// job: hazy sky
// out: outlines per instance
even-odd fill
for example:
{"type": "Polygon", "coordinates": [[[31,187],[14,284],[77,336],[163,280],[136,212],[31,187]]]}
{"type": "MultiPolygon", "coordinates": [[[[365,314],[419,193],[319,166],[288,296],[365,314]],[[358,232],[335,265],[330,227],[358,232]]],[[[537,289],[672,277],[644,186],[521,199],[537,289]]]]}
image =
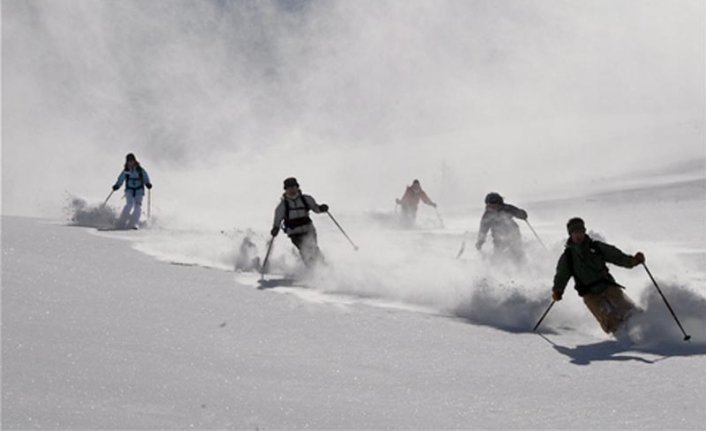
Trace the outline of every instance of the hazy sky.
{"type": "Polygon", "coordinates": [[[5,0],[2,5],[3,138],[2,142],[3,214],[53,214],[67,192],[102,200],[117,175],[126,152],[136,152],[163,191],[162,200],[198,200],[215,206],[235,188],[248,187],[237,199],[263,199],[270,205],[286,175],[303,176],[309,189],[341,192],[366,205],[394,198],[416,176],[446,198],[497,188],[523,194],[559,181],[569,182],[704,157],[706,6],[701,0],[520,1],[364,0],[349,1],[5,0]]]}

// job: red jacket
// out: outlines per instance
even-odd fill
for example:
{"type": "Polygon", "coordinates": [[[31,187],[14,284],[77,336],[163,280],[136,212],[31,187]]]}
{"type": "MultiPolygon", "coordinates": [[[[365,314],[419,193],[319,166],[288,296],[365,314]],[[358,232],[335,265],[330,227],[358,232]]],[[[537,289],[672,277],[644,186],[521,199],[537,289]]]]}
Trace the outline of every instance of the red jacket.
{"type": "Polygon", "coordinates": [[[422,200],[425,204],[433,206],[433,202],[431,200],[421,188],[415,191],[413,187],[408,186],[400,202],[403,207],[411,207],[417,209],[420,200],[422,200]]]}

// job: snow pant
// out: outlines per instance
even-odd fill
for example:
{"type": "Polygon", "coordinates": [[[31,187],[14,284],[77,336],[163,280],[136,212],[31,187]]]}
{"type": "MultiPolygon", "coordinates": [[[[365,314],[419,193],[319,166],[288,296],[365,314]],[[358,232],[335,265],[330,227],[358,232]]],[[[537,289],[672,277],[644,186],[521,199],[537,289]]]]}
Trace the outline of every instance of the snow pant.
{"type": "Polygon", "coordinates": [[[401,210],[402,208],[400,219],[400,223],[402,227],[409,228],[414,227],[416,220],[417,212],[417,208],[413,206],[408,206],[402,205],[401,210]]]}
{"type": "Polygon", "coordinates": [[[517,264],[525,263],[525,254],[521,240],[505,243],[501,243],[494,241],[494,250],[493,257],[494,261],[503,262],[511,261],[517,264]]]}
{"type": "Polygon", "coordinates": [[[630,316],[635,309],[635,305],[623,292],[619,286],[610,286],[601,292],[596,294],[589,293],[583,296],[583,301],[599,323],[604,332],[609,333],[615,333],[620,327],[630,316]]]}
{"type": "Polygon", "coordinates": [[[137,227],[140,219],[142,209],[141,208],[143,193],[138,192],[134,194],[130,191],[127,191],[125,195],[126,203],[122,211],[118,221],[117,228],[123,228],[127,229],[137,227]]]}
{"type": "Polygon", "coordinates": [[[298,249],[304,263],[307,267],[311,267],[317,263],[323,263],[323,256],[318,246],[316,230],[312,227],[311,231],[299,234],[290,234],[289,237],[292,242],[298,249]]]}

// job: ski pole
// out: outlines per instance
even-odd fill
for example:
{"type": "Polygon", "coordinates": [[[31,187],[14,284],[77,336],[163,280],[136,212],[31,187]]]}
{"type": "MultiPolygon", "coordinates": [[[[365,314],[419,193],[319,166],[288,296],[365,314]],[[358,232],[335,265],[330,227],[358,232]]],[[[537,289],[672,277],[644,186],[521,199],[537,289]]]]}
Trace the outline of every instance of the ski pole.
{"type": "Polygon", "coordinates": [[[354,248],[355,251],[358,251],[359,247],[353,242],[340,225],[332,215],[331,213],[327,211],[327,213],[342,233],[351,244],[354,248]]]}
{"type": "Polygon", "coordinates": [[[147,216],[148,220],[150,219],[151,215],[151,191],[149,188],[147,192],[148,196],[148,201],[147,216]]]}
{"type": "Polygon", "coordinates": [[[103,206],[105,206],[110,198],[114,192],[114,190],[111,190],[111,191],[105,200],[103,204],[103,206]]]}
{"type": "Polygon", "coordinates": [[[545,245],[540,238],[527,219],[525,219],[525,221],[530,229],[533,233],[536,238],[545,250],[546,251],[548,251],[547,247],[545,245]]]}
{"type": "Polygon", "coordinates": [[[684,335],[684,341],[688,341],[691,337],[691,336],[687,334],[678,319],[676,315],[654,278],[644,262],[642,264],[651,280],[662,298],[664,302],[674,319],[681,331],[684,335]]]}
{"type": "Polygon", "coordinates": [[[552,301],[537,323],[536,324],[533,329],[533,331],[536,331],[539,326],[549,312],[552,307],[555,303],[557,301],[553,300],[552,301]]]}
{"type": "Polygon", "coordinates": [[[465,233],[464,231],[463,239],[460,250],[459,251],[456,257],[456,259],[460,259],[461,256],[465,250],[466,241],[466,237],[468,233],[468,231],[466,231],[465,233]]]}
{"type": "Polygon", "coordinates": [[[261,275],[260,280],[264,280],[264,275],[266,270],[266,266],[271,252],[275,236],[272,236],[268,244],[268,247],[265,258],[261,267],[260,271],[261,275]]]}

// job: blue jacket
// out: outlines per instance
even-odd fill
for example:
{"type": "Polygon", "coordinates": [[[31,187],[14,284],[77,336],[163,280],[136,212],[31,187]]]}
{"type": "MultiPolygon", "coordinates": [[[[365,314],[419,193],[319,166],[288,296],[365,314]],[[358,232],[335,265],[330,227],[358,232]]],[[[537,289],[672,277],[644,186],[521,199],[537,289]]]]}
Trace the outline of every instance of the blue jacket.
{"type": "Polygon", "coordinates": [[[126,194],[132,192],[133,196],[140,196],[144,195],[144,189],[146,184],[150,184],[149,176],[146,170],[141,167],[137,167],[130,170],[121,172],[115,185],[119,187],[125,182],[125,186],[126,194]]]}

